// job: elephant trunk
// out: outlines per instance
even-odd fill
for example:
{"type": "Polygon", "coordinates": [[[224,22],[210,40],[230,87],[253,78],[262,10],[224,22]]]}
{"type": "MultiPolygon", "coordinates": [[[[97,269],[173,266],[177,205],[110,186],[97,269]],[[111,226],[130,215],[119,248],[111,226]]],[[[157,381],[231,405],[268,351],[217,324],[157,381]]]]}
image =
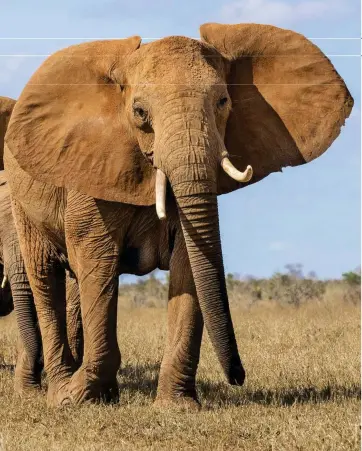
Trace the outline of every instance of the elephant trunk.
{"type": "Polygon", "coordinates": [[[16,238],[10,247],[10,263],[7,271],[12,292],[15,312],[19,331],[22,350],[25,352],[24,357],[27,361],[24,365],[23,369],[28,374],[21,374],[23,380],[29,379],[29,385],[40,383],[40,379],[36,380],[40,376],[43,365],[42,360],[42,351],[41,338],[33,296],[25,269],[25,265],[21,256],[19,247],[16,238]]]}
{"type": "Polygon", "coordinates": [[[162,159],[156,160],[156,166],[164,172],[170,182],[177,203],[180,219],[199,302],[205,325],[214,348],[229,383],[240,385],[244,382],[245,374],[238,351],[229,306],[224,271],[220,236],[216,188],[217,173],[222,157],[222,144],[217,132],[210,131],[205,120],[193,110],[187,116],[168,118],[163,124],[169,123],[167,137],[163,142],[160,138],[157,143],[162,159]]]}
{"type": "Polygon", "coordinates": [[[214,193],[188,196],[178,196],[177,201],[181,223],[197,292],[200,306],[208,333],[221,365],[229,383],[240,385],[244,382],[245,374],[240,360],[231,317],[226,287],[221,246],[219,227],[217,199],[214,193]]]}

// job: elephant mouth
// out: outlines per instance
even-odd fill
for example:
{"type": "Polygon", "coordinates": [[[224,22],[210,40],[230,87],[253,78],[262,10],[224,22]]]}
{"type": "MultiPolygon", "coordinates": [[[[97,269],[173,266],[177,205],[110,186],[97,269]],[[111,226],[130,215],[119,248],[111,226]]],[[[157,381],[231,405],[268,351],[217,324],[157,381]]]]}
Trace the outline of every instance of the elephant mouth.
{"type": "Polygon", "coordinates": [[[13,304],[9,303],[8,302],[4,308],[4,306],[0,307],[0,317],[4,317],[9,315],[14,309],[14,308],[13,304]]]}
{"type": "Polygon", "coordinates": [[[6,289],[1,289],[0,292],[0,317],[3,317],[8,315],[14,310],[14,306],[10,290],[6,289]]]}
{"type": "Polygon", "coordinates": [[[142,152],[142,153],[147,161],[153,166],[154,164],[154,151],[152,150],[148,152],[142,152]]]}
{"type": "MultiPolygon", "coordinates": [[[[6,316],[8,315],[13,311],[14,307],[12,296],[8,279],[6,275],[3,275],[0,292],[0,317],[6,316]]],[[[0,271],[3,272],[3,269],[0,271]]]]}

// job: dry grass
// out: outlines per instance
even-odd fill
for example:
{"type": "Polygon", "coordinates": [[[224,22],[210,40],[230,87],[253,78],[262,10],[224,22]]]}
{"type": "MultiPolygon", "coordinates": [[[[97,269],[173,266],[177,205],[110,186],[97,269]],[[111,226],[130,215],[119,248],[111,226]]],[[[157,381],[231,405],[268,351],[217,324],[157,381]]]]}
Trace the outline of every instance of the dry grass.
{"type": "Polygon", "coordinates": [[[156,410],[152,407],[166,334],[166,311],[159,308],[119,309],[119,340],[123,356],[122,370],[119,376],[121,399],[118,405],[89,405],[61,410],[46,409],[44,394],[27,401],[16,398],[12,391],[13,373],[10,366],[15,363],[16,345],[16,332],[13,316],[0,321],[0,450],[175,450],[300,450],[360,450],[360,306],[333,298],[322,302],[310,302],[298,307],[263,302],[248,308],[233,308],[233,315],[239,346],[247,371],[247,382],[243,388],[233,388],[226,385],[207,337],[203,341],[201,360],[198,375],[198,389],[204,409],[199,413],[179,413],[156,410]]]}

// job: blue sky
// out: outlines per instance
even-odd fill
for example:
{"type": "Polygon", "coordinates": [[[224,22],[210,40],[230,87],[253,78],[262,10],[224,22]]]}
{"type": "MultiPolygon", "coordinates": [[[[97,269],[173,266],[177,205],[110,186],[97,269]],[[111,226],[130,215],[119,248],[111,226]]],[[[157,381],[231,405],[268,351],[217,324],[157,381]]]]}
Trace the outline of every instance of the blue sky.
{"type": "MultiPolygon", "coordinates": [[[[253,22],[271,24],[295,30],[310,38],[328,55],[350,90],[355,101],[354,109],[340,135],[327,152],[318,159],[302,167],[285,169],[283,173],[273,174],[259,183],[242,190],[220,197],[220,218],[225,267],[227,272],[235,272],[241,275],[270,276],[274,271],[283,270],[286,263],[302,263],[306,272],[314,269],[320,278],[340,277],[341,273],[360,266],[361,190],[361,75],[360,40],[347,38],[361,38],[361,16],[359,0],[286,0],[186,1],[180,2],[166,0],[127,2],[112,0],[65,0],[61,2],[14,0],[2,9],[0,38],[95,38],[126,37],[137,34],[145,38],[157,38],[175,34],[198,38],[198,25],[211,21],[223,23],[253,22]]],[[[82,41],[82,39],[0,39],[0,94],[17,98],[27,80],[48,54],[60,48],[82,41]]]]}

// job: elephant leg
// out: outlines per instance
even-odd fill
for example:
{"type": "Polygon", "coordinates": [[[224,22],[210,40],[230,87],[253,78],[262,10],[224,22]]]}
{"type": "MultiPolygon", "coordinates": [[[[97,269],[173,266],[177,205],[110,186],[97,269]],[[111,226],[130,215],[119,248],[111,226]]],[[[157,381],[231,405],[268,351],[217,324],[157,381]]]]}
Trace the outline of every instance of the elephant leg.
{"type": "Polygon", "coordinates": [[[19,335],[17,350],[17,360],[15,370],[14,387],[15,393],[21,396],[25,396],[33,392],[37,392],[41,387],[41,375],[43,368],[43,363],[41,351],[41,342],[39,329],[37,327],[39,335],[40,351],[37,358],[33,358],[29,353],[22,337],[19,335]]]}
{"type": "Polygon", "coordinates": [[[96,275],[94,282],[90,287],[85,284],[80,284],[80,293],[84,342],[84,351],[81,365],[72,377],[67,390],[67,398],[69,403],[80,404],[86,401],[97,401],[114,402],[118,401],[119,394],[116,376],[120,365],[120,353],[118,347],[116,332],[117,302],[117,294],[118,288],[116,278],[111,276],[107,281],[96,275]],[[102,293],[101,284],[106,292],[102,293]]]}
{"type": "Polygon", "coordinates": [[[79,288],[84,347],[82,364],[72,377],[68,387],[68,403],[79,404],[85,401],[117,401],[119,394],[116,376],[120,365],[121,358],[117,340],[117,306],[119,247],[114,238],[109,232],[105,224],[104,214],[95,199],[71,191],[68,195],[67,209],[65,217],[66,225],[65,230],[69,261],[76,274],[79,288]]]}
{"type": "Polygon", "coordinates": [[[81,261],[79,264],[82,268],[79,279],[80,303],[83,329],[84,351],[81,365],[72,377],[69,385],[67,398],[69,403],[79,404],[85,401],[91,400],[118,401],[118,386],[116,377],[120,364],[120,353],[118,348],[116,328],[117,322],[117,306],[118,278],[114,270],[106,264],[102,266],[101,260],[95,256],[94,260],[81,261]]]}
{"type": "Polygon", "coordinates": [[[13,208],[20,245],[31,289],[33,293],[43,346],[44,366],[48,380],[48,404],[54,406],[62,403],[63,388],[68,383],[72,373],[72,359],[67,339],[66,327],[65,271],[61,266],[57,253],[45,236],[32,224],[16,201],[13,201],[13,208]]]}
{"type": "Polygon", "coordinates": [[[29,391],[40,388],[41,384],[41,373],[43,368],[42,349],[41,337],[38,322],[33,295],[26,272],[23,258],[20,251],[19,243],[16,231],[12,231],[4,238],[4,258],[6,265],[6,270],[13,298],[15,314],[19,333],[18,348],[18,355],[15,373],[15,391],[21,395],[29,391]]]}
{"type": "Polygon", "coordinates": [[[75,369],[78,369],[81,365],[83,357],[83,335],[81,314],[80,303],[79,288],[77,280],[69,275],[67,271],[66,282],[66,300],[67,328],[68,343],[73,357],[75,369]]]}
{"type": "Polygon", "coordinates": [[[176,240],[170,263],[170,278],[168,312],[168,331],[166,347],[161,366],[156,400],[155,404],[159,406],[168,405],[189,409],[199,409],[200,405],[197,399],[195,380],[199,360],[203,329],[203,320],[197,297],[196,290],[183,237],[179,236],[176,240]]]}

